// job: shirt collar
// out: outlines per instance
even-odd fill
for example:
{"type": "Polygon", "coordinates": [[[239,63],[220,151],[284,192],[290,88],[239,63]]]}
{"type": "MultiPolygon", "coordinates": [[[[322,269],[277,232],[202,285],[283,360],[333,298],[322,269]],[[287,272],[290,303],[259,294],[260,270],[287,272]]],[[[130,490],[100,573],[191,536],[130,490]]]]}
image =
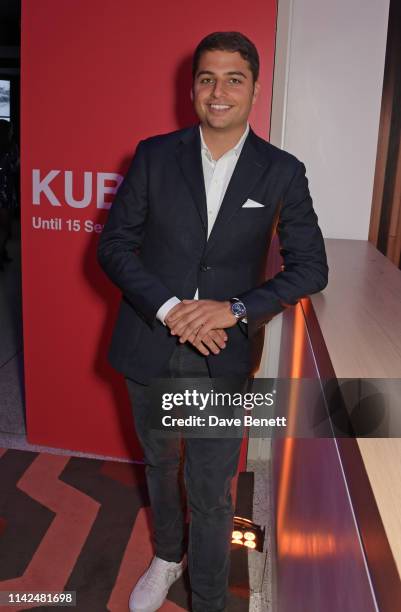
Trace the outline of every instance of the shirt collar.
{"type": "MultiPolygon", "coordinates": [[[[244,132],[235,146],[223,155],[233,152],[238,158],[242,150],[245,140],[250,132],[250,127],[248,122],[244,132]]],[[[201,150],[205,153],[209,160],[215,163],[217,161],[213,159],[210,151],[207,146],[204,140],[202,130],[199,124],[200,137],[201,141],[201,150]]]]}

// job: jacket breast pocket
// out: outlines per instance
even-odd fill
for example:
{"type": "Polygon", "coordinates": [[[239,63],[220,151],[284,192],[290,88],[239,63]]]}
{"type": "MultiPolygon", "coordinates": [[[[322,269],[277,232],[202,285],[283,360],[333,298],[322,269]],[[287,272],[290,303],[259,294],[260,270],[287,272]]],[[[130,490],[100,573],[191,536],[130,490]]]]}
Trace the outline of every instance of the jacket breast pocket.
{"type": "Polygon", "coordinates": [[[237,210],[236,214],[232,217],[230,225],[231,233],[231,239],[238,244],[242,243],[249,246],[250,242],[262,240],[265,243],[267,233],[269,232],[273,221],[274,213],[273,207],[269,207],[241,208],[237,210]]]}
{"type": "Polygon", "coordinates": [[[265,214],[269,211],[270,207],[266,206],[263,206],[259,207],[241,207],[239,212],[251,215],[261,214],[265,214]]]}

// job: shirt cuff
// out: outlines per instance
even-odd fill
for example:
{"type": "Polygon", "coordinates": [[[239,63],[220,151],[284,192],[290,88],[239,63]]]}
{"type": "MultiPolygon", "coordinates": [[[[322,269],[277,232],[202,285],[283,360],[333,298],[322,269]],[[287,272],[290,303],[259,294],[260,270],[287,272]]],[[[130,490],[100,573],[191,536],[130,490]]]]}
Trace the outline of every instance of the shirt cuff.
{"type": "Polygon", "coordinates": [[[165,320],[166,317],[169,311],[175,306],[181,302],[177,297],[172,297],[163,304],[162,305],[158,310],[156,314],[156,318],[164,325],[166,325],[165,320]]]}

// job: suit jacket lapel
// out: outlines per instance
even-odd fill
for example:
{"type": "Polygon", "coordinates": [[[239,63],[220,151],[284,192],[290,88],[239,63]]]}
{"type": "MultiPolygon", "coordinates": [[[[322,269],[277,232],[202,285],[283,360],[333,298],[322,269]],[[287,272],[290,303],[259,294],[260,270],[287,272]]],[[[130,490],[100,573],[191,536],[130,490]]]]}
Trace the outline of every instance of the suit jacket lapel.
{"type": "Polygon", "coordinates": [[[261,153],[258,149],[257,137],[251,129],[246,139],[225,194],[218,214],[207,244],[206,251],[207,253],[218,237],[230,219],[246,200],[253,187],[270,164],[265,152],[261,153]]]}
{"type": "Polygon", "coordinates": [[[190,191],[206,233],[207,233],[207,208],[205,187],[203,174],[199,128],[198,126],[194,126],[191,130],[184,134],[177,149],[177,159],[190,191]]]}

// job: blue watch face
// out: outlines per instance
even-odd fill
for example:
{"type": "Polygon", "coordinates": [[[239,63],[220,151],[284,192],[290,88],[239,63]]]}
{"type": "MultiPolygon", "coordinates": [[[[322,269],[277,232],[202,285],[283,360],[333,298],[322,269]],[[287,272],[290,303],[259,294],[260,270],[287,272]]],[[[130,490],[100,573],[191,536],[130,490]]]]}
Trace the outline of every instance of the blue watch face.
{"type": "Polygon", "coordinates": [[[233,302],[231,305],[231,309],[233,314],[238,318],[247,316],[246,315],[246,309],[243,303],[239,301],[237,302],[233,302]]]}

